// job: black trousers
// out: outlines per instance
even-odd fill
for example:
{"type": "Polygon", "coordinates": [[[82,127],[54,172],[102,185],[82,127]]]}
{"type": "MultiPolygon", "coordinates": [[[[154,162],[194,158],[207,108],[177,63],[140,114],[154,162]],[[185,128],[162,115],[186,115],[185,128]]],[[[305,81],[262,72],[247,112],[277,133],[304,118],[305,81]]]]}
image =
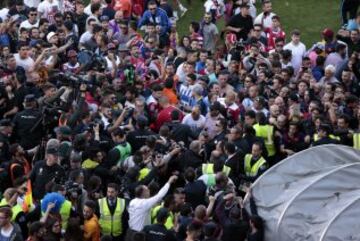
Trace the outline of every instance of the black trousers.
{"type": "Polygon", "coordinates": [[[349,19],[355,19],[360,2],[359,0],[342,0],[341,6],[341,10],[342,20],[343,24],[346,24],[348,21],[348,13],[349,15],[349,19]]]}

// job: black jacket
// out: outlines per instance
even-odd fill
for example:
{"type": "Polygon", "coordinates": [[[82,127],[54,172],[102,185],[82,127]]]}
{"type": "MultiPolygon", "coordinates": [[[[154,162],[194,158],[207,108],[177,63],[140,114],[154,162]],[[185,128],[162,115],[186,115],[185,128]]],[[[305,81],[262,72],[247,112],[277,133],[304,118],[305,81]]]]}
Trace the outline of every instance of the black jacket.
{"type": "Polygon", "coordinates": [[[37,109],[26,109],[16,114],[13,120],[14,125],[15,137],[21,146],[26,150],[30,149],[40,144],[40,142],[43,136],[43,127],[41,121],[35,128],[35,126],[39,121],[42,117],[42,113],[37,109]]]}
{"type": "Polygon", "coordinates": [[[152,135],[155,135],[155,133],[149,130],[145,129],[138,129],[128,133],[127,137],[127,141],[128,141],[132,148],[132,153],[133,153],[139,150],[145,143],[147,138],[152,135]]]}
{"type": "Polygon", "coordinates": [[[176,241],[176,238],[173,232],[166,229],[166,227],[162,224],[151,224],[153,225],[148,225],[144,227],[143,232],[145,233],[146,237],[146,241],[176,241]]]}
{"type": "Polygon", "coordinates": [[[204,183],[204,182],[200,180],[195,180],[197,181],[187,183],[184,187],[185,194],[185,198],[186,202],[191,204],[192,208],[194,209],[199,205],[205,205],[205,198],[207,187],[204,183]]]}
{"type": "Polygon", "coordinates": [[[32,183],[33,197],[38,200],[40,200],[45,195],[46,191],[45,189],[47,184],[52,181],[59,184],[63,184],[65,180],[65,172],[63,168],[58,164],[56,164],[52,166],[48,166],[45,161],[40,161],[35,164],[35,165],[30,174],[30,179],[32,183]]]}

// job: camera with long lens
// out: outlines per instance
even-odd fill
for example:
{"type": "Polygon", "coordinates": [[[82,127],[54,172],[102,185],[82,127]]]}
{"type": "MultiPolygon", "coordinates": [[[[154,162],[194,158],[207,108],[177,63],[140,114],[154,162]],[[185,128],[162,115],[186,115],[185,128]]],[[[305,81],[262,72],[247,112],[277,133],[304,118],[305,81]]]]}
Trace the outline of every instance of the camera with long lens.
{"type": "Polygon", "coordinates": [[[67,196],[71,199],[75,199],[79,198],[82,194],[82,189],[81,185],[77,183],[72,181],[69,181],[65,183],[65,187],[66,195],[67,196]]]}

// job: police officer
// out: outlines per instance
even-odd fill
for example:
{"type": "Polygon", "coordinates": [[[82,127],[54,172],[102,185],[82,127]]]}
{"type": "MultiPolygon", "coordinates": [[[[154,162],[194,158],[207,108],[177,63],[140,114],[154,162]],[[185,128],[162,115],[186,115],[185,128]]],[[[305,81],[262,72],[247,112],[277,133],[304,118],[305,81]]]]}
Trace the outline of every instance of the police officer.
{"type": "Polygon", "coordinates": [[[41,139],[43,135],[43,129],[42,124],[36,125],[40,119],[41,122],[42,115],[40,111],[37,107],[35,96],[33,94],[25,95],[24,104],[24,110],[16,114],[13,120],[15,133],[15,137],[19,144],[26,150],[33,148],[40,144],[41,139]]]}
{"type": "Polygon", "coordinates": [[[145,233],[147,241],[175,241],[176,239],[174,233],[166,228],[165,224],[170,214],[168,210],[165,208],[160,208],[158,212],[157,211],[156,219],[157,223],[150,225],[145,226],[143,232],[145,233]]]}
{"type": "Polygon", "coordinates": [[[9,143],[9,138],[11,135],[13,131],[13,127],[12,122],[8,119],[4,119],[0,121],[0,162],[2,162],[9,161],[11,157],[10,151],[9,148],[10,148],[9,143]]]}
{"type": "Polygon", "coordinates": [[[45,187],[50,182],[54,182],[60,184],[64,183],[65,176],[65,172],[62,166],[59,165],[58,149],[55,147],[50,147],[46,149],[45,161],[38,161],[33,168],[30,176],[31,182],[33,186],[33,197],[38,200],[39,200],[44,196],[46,192],[45,187]]]}

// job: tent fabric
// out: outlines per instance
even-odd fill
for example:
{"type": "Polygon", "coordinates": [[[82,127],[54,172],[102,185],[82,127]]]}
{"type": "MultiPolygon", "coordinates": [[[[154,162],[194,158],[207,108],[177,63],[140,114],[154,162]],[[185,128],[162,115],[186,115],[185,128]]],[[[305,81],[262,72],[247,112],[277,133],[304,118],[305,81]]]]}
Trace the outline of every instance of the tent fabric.
{"type": "MultiPolygon", "coordinates": [[[[360,240],[360,225],[352,213],[360,213],[360,152],[350,147],[338,145],[324,145],[307,149],[287,158],[264,173],[252,186],[252,193],[258,209],[258,213],[265,221],[265,240],[270,241],[307,240],[311,241],[326,240],[360,240]]],[[[249,202],[245,197],[245,207],[249,210],[249,202]]]]}

